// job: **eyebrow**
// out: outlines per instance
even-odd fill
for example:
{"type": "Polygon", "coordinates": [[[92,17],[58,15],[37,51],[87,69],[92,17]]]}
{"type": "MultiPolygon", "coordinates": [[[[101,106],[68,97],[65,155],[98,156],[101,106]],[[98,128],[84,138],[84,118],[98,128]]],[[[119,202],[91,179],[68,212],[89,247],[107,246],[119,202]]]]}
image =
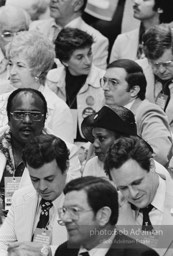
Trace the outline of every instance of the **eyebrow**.
{"type": "MultiPolygon", "coordinates": [[[[55,175],[50,175],[43,178],[44,179],[53,178],[55,175]]],[[[30,175],[30,177],[36,179],[40,179],[40,178],[30,175]]]]}
{"type": "Polygon", "coordinates": [[[116,188],[118,189],[125,188],[129,186],[130,185],[136,185],[134,184],[140,182],[144,179],[142,178],[144,177],[140,178],[134,181],[128,185],[121,185],[116,188]]]}

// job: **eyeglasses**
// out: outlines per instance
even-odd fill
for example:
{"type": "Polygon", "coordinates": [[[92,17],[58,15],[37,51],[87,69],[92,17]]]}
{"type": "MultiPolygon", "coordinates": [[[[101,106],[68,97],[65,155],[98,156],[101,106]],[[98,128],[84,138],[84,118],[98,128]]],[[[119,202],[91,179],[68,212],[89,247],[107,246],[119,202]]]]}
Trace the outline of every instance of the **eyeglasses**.
{"type": "Polygon", "coordinates": [[[41,121],[43,116],[45,115],[40,112],[32,111],[34,112],[28,111],[13,111],[15,112],[10,112],[10,113],[16,121],[17,120],[23,120],[27,117],[25,116],[29,116],[29,118],[33,121],[41,121]]]}
{"type": "Polygon", "coordinates": [[[2,37],[7,41],[11,41],[11,40],[14,36],[18,34],[18,32],[13,32],[5,31],[7,32],[3,32],[1,35],[1,37],[2,37]]]}
{"type": "Polygon", "coordinates": [[[100,84],[103,89],[105,89],[108,84],[109,88],[112,87],[110,88],[114,88],[119,84],[119,80],[118,82],[117,80],[113,78],[108,78],[104,77],[100,79],[100,84]]]}
{"type": "Polygon", "coordinates": [[[160,66],[165,67],[163,68],[168,69],[170,66],[171,68],[171,66],[173,62],[173,60],[169,60],[171,61],[168,61],[156,63],[151,62],[152,69],[156,71],[160,69],[160,66]]]}
{"type": "Polygon", "coordinates": [[[59,216],[61,220],[59,221],[61,222],[57,222],[61,225],[63,225],[60,223],[63,223],[63,219],[64,219],[66,213],[68,213],[71,219],[78,221],[77,220],[79,219],[80,215],[80,213],[84,212],[88,212],[93,210],[91,209],[86,209],[88,210],[82,209],[77,208],[79,207],[71,207],[65,208],[67,207],[61,207],[63,208],[59,208],[58,211],[59,216]]]}
{"type": "Polygon", "coordinates": [[[23,29],[17,32],[5,31],[1,34],[1,37],[5,38],[4,39],[4,40],[9,41],[11,41],[14,36],[23,31],[25,31],[25,29],[23,29]]]}

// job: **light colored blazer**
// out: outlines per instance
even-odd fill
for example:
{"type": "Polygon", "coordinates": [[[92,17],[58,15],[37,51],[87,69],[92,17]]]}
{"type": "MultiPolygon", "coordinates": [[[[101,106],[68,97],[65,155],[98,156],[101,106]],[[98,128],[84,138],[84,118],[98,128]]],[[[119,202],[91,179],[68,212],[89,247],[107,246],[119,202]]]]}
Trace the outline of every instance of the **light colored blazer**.
{"type": "MultiPolygon", "coordinates": [[[[82,30],[93,36],[94,42],[92,46],[93,56],[93,61],[96,66],[102,69],[106,69],[107,63],[108,52],[108,48],[109,42],[108,44],[108,39],[104,36],[97,30],[91,26],[86,23],[81,17],[78,17],[70,22],[65,26],[68,27],[77,28],[82,30]]],[[[35,21],[31,23],[30,28],[30,30],[37,30],[44,34],[44,35],[52,41],[53,41],[55,28],[57,26],[53,19],[51,17],[51,19],[35,21]]]]}
{"type": "MultiPolygon", "coordinates": [[[[30,241],[32,240],[34,221],[35,221],[35,217],[38,201],[38,195],[35,189],[31,186],[29,186],[16,191],[13,197],[12,201],[12,205],[9,211],[8,215],[5,219],[4,222],[0,228],[0,256],[7,256],[7,244],[13,242],[17,241],[19,242],[30,241]]],[[[67,240],[67,234],[65,226],[59,225],[57,221],[58,219],[58,214],[53,223],[52,236],[52,251],[54,252],[57,247],[63,242],[67,240]]],[[[64,197],[62,194],[60,200],[60,205],[57,207],[61,207],[63,203],[64,197]]]]}
{"type": "Polygon", "coordinates": [[[127,59],[136,60],[137,56],[137,52],[139,39],[139,28],[136,29],[129,32],[118,35],[117,38],[116,38],[112,48],[109,63],[110,63],[116,60],[124,58],[127,59]]]}
{"type": "MultiPolygon", "coordinates": [[[[146,58],[138,60],[135,61],[143,68],[144,73],[146,77],[147,83],[146,94],[146,98],[150,101],[155,103],[157,98],[159,94],[162,90],[162,84],[158,81],[155,79],[151,66],[146,58]]],[[[170,92],[170,99],[166,108],[165,112],[168,118],[168,121],[171,128],[172,133],[173,131],[173,92],[171,89],[170,92]]],[[[172,80],[172,85],[173,83],[173,78],[172,80]]]]}
{"type": "MultiPolygon", "coordinates": [[[[88,75],[85,83],[82,87],[77,95],[77,120],[79,125],[79,129],[82,137],[83,137],[83,135],[81,131],[81,124],[83,120],[83,112],[86,108],[91,107],[93,110],[98,111],[104,104],[104,94],[103,90],[100,86],[100,79],[104,76],[105,72],[105,71],[99,68],[92,64],[90,72],[88,75]],[[92,97],[94,99],[93,104],[91,106],[87,104],[87,101],[88,97],[92,97]]],[[[64,66],[61,66],[56,69],[50,70],[47,76],[47,80],[46,82],[47,86],[53,90],[59,97],[65,101],[66,101],[66,93],[65,88],[66,84],[65,83],[66,71],[64,66]]],[[[74,119],[74,126],[78,126],[77,125],[74,119]]]]}
{"type": "MultiPolygon", "coordinates": [[[[152,243],[150,244],[145,244],[147,245],[154,248],[161,256],[164,255],[165,252],[167,248],[171,242],[173,238],[173,213],[172,215],[173,209],[173,181],[171,177],[168,172],[163,171],[163,167],[158,165],[156,167],[156,171],[162,179],[163,178],[166,182],[166,190],[164,206],[164,212],[161,227],[160,225],[160,230],[161,230],[160,234],[162,234],[157,237],[157,240],[155,240],[154,247],[149,245],[153,245],[152,243]]],[[[125,203],[123,206],[125,210],[120,210],[120,213],[117,225],[118,228],[122,229],[122,227],[127,228],[130,226],[130,228],[135,228],[138,226],[140,227],[138,223],[135,220],[133,216],[132,210],[129,204],[125,203]]],[[[131,235],[134,237],[134,234],[131,235]]],[[[132,234],[127,234],[130,235],[132,234]]]]}
{"type": "Polygon", "coordinates": [[[138,135],[148,142],[153,149],[154,153],[155,153],[154,158],[161,164],[166,167],[167,167],[171,157],[172,157],[172,137],[167,117],[163,110],[158,106],[157,105],[146,100],[141,101],[140,99],[136,99],[132,105],[130,109],[133,113],[134,113],[137,126],[137,131],[138,135]]]}

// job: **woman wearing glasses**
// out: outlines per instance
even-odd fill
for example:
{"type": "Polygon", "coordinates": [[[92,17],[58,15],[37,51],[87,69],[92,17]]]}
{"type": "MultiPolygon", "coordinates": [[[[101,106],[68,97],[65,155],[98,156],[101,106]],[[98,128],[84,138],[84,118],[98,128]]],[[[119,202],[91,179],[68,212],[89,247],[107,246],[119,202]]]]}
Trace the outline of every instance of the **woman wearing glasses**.
{"type": "Polygon", "coordinates": [[[91,35],[85,32],[78,29],[70,28],[63,28],[55,41],[56,56],[60,61],[64,65],[59,65],[58,68],[51,70],[48,74],[47,79],[47,83],[50,88],[60,97],[67,103],[71,110],[74,120],[74,135],[75,141],[85,141],[80,128],[83,118],[98,111],[103,105],[103,100],[104,98],[103,91],[100,86],[100,80],[106,72],[98,68],[93,65],[93,57],[91,47],[94,41],[91,35]]]}
{"type": "MultiPolygon", "coordinates": [[[[72,142],[72,138],[73,122],[70,110],[66,103],[54,94],[45,84],[46,75],[51,68],[54,62],[55,53],[53,44],[47,39],[43,36],[37,32],[33,31],[24,31],[26,32],[21,32],[16,35],[11,42],[7,45],[6,54],[8,61],[9,77],[11,85],[15,88],[33,88],[38,90],[43,93],[46,99],[48,106],[48,114],[46,120],[46,126],[52,130],[54,134],[63,139],[67,141],[72,142]]],[[[6,106],[6,101],[9,95],[10,94],[0,95],[0,127],[1,127],[7,124],[7,117],[5,108],[6,106]]]]}

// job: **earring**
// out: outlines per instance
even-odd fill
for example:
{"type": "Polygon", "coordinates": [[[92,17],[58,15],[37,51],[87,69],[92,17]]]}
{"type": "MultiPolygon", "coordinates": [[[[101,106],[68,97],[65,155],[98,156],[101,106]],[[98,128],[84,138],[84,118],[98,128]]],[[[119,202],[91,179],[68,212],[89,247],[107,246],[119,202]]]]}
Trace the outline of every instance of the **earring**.
{"type": "Polygon", "coordinates": [[[37,83],[39,81],[39,77],[37,76],[34,77],[34,78],[37,83]]]}
{"type": "Polygon", "coordinates": [[[160,8],[159,7],[157,11],[159,14],[163,13],[163,10],[160,8]]]}

